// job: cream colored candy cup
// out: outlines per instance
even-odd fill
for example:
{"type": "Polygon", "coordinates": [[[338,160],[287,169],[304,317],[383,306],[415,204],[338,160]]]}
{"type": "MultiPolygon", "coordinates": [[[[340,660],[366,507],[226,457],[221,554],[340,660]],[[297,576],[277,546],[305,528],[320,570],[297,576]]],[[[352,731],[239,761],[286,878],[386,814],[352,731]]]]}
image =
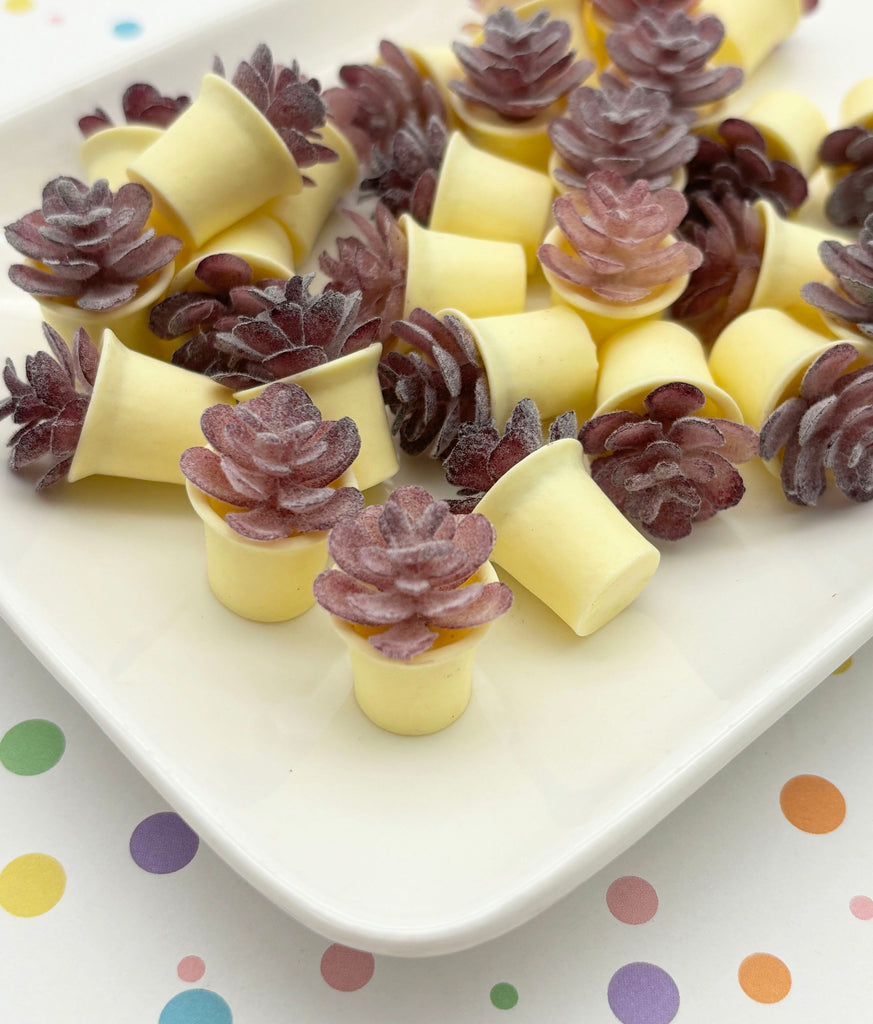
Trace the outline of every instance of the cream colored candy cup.
{"type": "MultiPolygon", "coordinates": [[[[599,344],[618,331],[629,326],[658,318],[682,293],[686,288],[690,275],[685,275],[654,290],[649,298],[633,303],[611,303],[599,298],[591,292],[583,292],[564,281],[543,265],[543,273],[550,288],[553,300],[567,304],[578,311],[588,327],[595,342],[599,344]]],[[[543,244],[552,244],[566,252],[571,251],[561,230],[556,226],[547,233],[543,244]]],[[[675,240],[670,236],[664,243],[669,244],[675,240]]]]}
{"type": "Polygon", "coordinates": [[[355,151],[343,133],[329,122],[319,130],[322,143],[337,152],[338,160],[320,163],[306,169],[306,174],[315,184],[293,194],[277,196],[266,204],[264,211],[282,225],[289,239],[294,261],[299,267],[306,260],[338,201],[352,189],[358,179],[358,161],[355,151]]]}
{"type": "Polygon", "coordinates": [[[832,238],[833,234],[781,217],[770,203],[762,200],[754,204],[764,226],[764,246],[761,265],[748,309],[770,308],[784,310],[812,322],[819,318],[816,311],[809,307],[801,295],[801,287],[808,282],[829,282],[831,275],[819,257],[819,247],[822,242],[832,238]]]}
{"type": "Polygon", "coordinates": [[[256,107],[237,89],[218,75],[206,74],[197,99],[162,133],[161,137],[130,164],[129,176],[148,187],[160,212],[186,236],[185,240],[197,247],[276,196],[298,192],[302,187],[301,173],[282,139],[256,107]]]}
{"type": "Polygon", "coordinates": [[[294,275],[294,259],[291,245],[283,228],[275,219],[261,212],[257,212],[244,218],[205,242],[177,273],[170,284],[169,294],[187,291],[206,290],[205,286],[195,276],[198,264],[207,256],[219,254],[231,254],[244,259],[252,268],[254,281],[272,278],[285,280],[294,275]]]}
{"type": "Polygon", "coordinates": [[[520,243],[525,251],[529,274],[537,268],[536,251],[545,232],[551,209],[553,186],[548,176],[519,163],[496,156],[471,144],[461,132],[453,132],[449,140],[441,168],[429,224],[431,230],[495,240],[520,243]]]}
{"type": "Polygon", "coordinates": [[[644,399],[655,388],[675,382],[688,383],[700,389],[706,398],[706,403],[697,415],[720,417],[742,422],[741,409],[730,394],[715,382],[709,368],[702,343],[695,334],[679,324],[668,321],[655,321],[617,333],[610,338],[600,350],[600,372],[597,389],[595,417],[618,409],[645,413],[644,399]]]}
{"type": "Polygon", "coordinates": [[[660,552],[632,526],[604,494],[586,470],[581,445],[574,439],[564,439],[544,446],[522,460],[495,483],[475,508],[492,521],[498,536],[491,558],[548,606],[580,636],[589,635],[611,620],[637,597],[659,564],[660,552]]]}
{"type": "Polygon", "coordinates": [[[470,141],[479,148],[504,158],[518,162],[541,172],[547,172],[549,158],[552,148],[547,132],[549,124],[559,111],[550,109],[527,121],[515,122],[508,121],[488,108],[470,105],[452,92],[451,99],[452,109],[470,141]]]}
{"type": "Polygon", "coordinates": [[[862,79],[854,84],[846,93],[841,101],[840,112],[840,123],[844,126],[859,125],[868,130],[873,129],[873,76],[862,79]]]}
{"type": "MultiPolygon", "coordinates": [[[[417,655],[408,661],[388,658],[375,649],[351,624],[331,615],[331,624],[348,646],[354,683],[354,694],[359,707],[374,724],[392,733],[409,736],[431,734],[446,728],[459,718],[468,705],[471,696],[475,650],[493,623],[489,623],[467,630],[445,631],[444,637],[448,642],[417,655]]],[[[474,581],[487,584],[498,580],[493,568],[487,561],[473,577],[474,581]]]]}
{"type": "Polygon", "coordinates": [[[149,316],[152,306],[159,302],[165,297],[174,274],[174,263],[170,262],[155,275],[153,281],[130,301],[119,307],[105,311],[80,310],[77,306],[49,298],[38,299],[43,320],[51,326],[70,344],[77,328],[83,327],[95,345],[100,346],[104,331],[108,330],[115,334],[129,349],[149,355],[159,355],[161,341],[149,329],[149,316]]]}
{"type": "Polygon", "coordinates": [[[802,14],[802,0],[702,0],[694,10],[695,17],[706,15],[716,15],[725,26],[725,37],[714,57],[714,63],[736,65],[742,68],[747,78],[758,68],[772,51],[792,34],[800,22],[802,14]]]}
{"type": "Polygon", "coordinates": [[[68,477],[71,482],[96,474],[178,484],[184,483],[178,459],[186,448],[202,444],[200,417],[206,408],[219,403],[234,404],[231,392],[207,377],[127,349],[110,330],[103,333],[98,368],[92,394],[68,477]]]}
{"type": "MultiPolygon", "coordinates": [[[[782,401],[796,391],[806,370],[823,352],[840,343],[841,339],[826,336],[800,323],[782,311],[771,309],[758,309],[740,315],[722,331],[711,350],[709,364],[714,380],[736,400],[746,423],[759,431],[769,416],[782,401]]],[[[856,337],[853,341],[865,362],[873,361],[873,342],[856,337]]]]}
{"type": "Polygon", "coordinates": [[[115,191],[130,180],[127,169],[131,162],[159,138],[163,130],[157,127],[146,125],[125,124],[111,127],[98,131],[84,139],[80,145],[79,156],[87,182],[92,183],[100,179],[107,179],[111,190],[115,191]]]}
{"type": "Polygon", "coordinates": [[[493,419],[501,427],[509,418],[518,401],[528,397],[535,402],[543,420],[573,409],[581,419],[591,410],[597,376],[597,352],[589,331],[581,317],[567,307],[552,306],[547,308],[499,317],[471,318],[456,309],[445,309],[436,314],[441,318],[447,314],[457,315],[473,335],[485,369],[493,419]]]}
{"type": "MultiPolygon", "coordinates": [[[[338,420],[347,415],[355,421],[361,440],[360,452],[350,468],[360,489],[365,490],[388,479],[398,471],[399,465],[383,401],[378,376],[378,365],[382,350],[381,344],[377,342],[361,350],[290,376],[284,379],[302,387],[326,420],[338,420]]],[[[269,385],[264,384],[236,392],[234,398],[241,402],[254,398],[269,385]]]]}
{"type": "Polygon", "coordinates": [[[477,238],[430,230],[422,227],[408,214],[403,214],[398,220],[408,242],[408,264],[404,306],[404,318],[414,309],[420,307],[431,312],[444,307],[454,307],[462,310],[469,316],[488,316],[522,312],[526,303],[527,271],[524,249],[518,243],[477,238]]]}
{"type": "Polygon", "coordinates": [[[765,138],[768,153],[771,157],[788,161],[799,169],[808,178],[819,165],[818,149],[828,131],[828,124],[822,112],[812,100],[802,94],[784,90],[776,90],[763,95],[747,109],[742,118],[755,126],[765,138]]]}
{"type": "Polygon", "coordinates": [[[204,523],[207,575],[211,592],[228,609],[241,617],[258,622],[279,622],[293,619],[309,609],[315,602],[312,586],[315,578],[328,562],[327,531],[297,535],[275,541],[259,542],[243,537],[229,527],[219,509],[226,508],[186,480],[186,490],[193,509],[204,523]]]}

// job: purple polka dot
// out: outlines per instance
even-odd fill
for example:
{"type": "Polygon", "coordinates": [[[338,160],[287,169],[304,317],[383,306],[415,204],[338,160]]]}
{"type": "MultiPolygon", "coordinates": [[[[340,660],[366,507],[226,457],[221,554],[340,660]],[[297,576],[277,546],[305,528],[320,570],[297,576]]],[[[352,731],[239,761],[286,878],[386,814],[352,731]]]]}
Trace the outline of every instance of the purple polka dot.
{"type": "Polygon", "coordinates": [[[175,812],[159,812],[141,821],[133,831],[130,841],[130,853],[137,865],[147,872],[158,874],[172,873],[186,866],[196,854],[199,844],[199,837],[175,812]]]}
{"type": "Polygon", "coordinates": [[[608,986],[608,1000],[610,1008],[621,1024],[669,1024],[677,1014],[679,1007],[679,994],[677,986],[668,973],[656,966],[642,961],[625,965],[614,974],[608,986]]]}

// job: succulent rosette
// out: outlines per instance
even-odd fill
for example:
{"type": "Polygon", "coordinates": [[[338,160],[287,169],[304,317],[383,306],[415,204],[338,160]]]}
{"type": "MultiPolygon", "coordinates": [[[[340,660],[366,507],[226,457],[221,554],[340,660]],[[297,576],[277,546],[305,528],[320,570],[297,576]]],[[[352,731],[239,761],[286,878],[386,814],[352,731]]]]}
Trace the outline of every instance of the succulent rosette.
{"type": "Polygon", "coordinates": [[[352,143],[362,164],[369,167],[373,148],[387,152],[394,137],[406,123],[411,122],[424,128],[434,117],[445,122],[445,108],[435,82],[422,76],[405,52],[389,40],[382,40],[379,45],[380,64],[343,65],[338,74],[343,85],[325,90],[323,96],[328,109],[336,124],[352,143]]]}
{"type": "Polygon", "coordinates": [[[406,289],[408,245],[405,234],[385,204],[377,203],[371,222],[352,209],[343,211],[359,231],[357,236],[338,237],[336,241],[337,253],[336,258],[326,251],[319,256],[319,267],[330,279],[325,289],[349,295],[358,292],[361,296],[360,319],[365,320],[375,317],[380,317],[378,337],[384,342],[391,336],[391,324],[402,317],[406,289]]]}
{"type": "Polygon", "coordinates": [[[798,394],[781,403],[762,426],[760,434],[760,455],[768,461],[782,452],[781,481],[785,497],[796,505],[815,506],[826,489],[829,470],[837,488],[851,501],[864,502],[873,499],[873,366],[866,365],[854,370],[848,369],[858,358],[856,347],[847,342],[834,345],[817,358],[804,374],[798,394]]]}
{"type": "Polygon", "coordinates": [[[424,488],[407,485],[392,492],[383,506],[371,506],[334,526],[329,537],[329,552],[339,568],[324,571],[314,582],[317,603],[341,619],[367,627],[387,627],[369,637],[369,643],[386,657],[407,660],[433,647],[440,630],[466,630],[491,621],[509,609],[513,595],[506,583],[466,583],[487,560],[495,543],[495,529],[485,517],[477,514],[455,516],[444,501],[435,500],[424,488]]]}
{"type": "Polygon", "coordinates": [[[478,45],[454,42],[453,50],[464,72],[464,79],[451,81],[450,86],[460,99],[473,106],[486,107],[509,121],[524,122],[546,111],[589,76],[594,69],[593,61],[575,59],[575,51],[570,48],[570,27],[564,20],[550,18],[548,10],[541,10],[529,19],[521,19],[511,8],[504,7],[484,19],[482,42],[478,45]]]}
{"type": "Polygon", "coordinates": [[[235,406],[215,405],[204,411],[200,424],[209,447],[187,448],[179,460],[183,475],[204,493],[241,511],[229,511],[224,518],[233,530],[250,540],[269,542],[296,534],[328,530],[363,507],[363,495],[354,487],[330,487],[347,470],[359,452],[360,441],[354,421],[347,417],[337,421],[325,421],[302,388],[290,382],[275,382],[256,397],[235,406]]]}
{"type": "Polygon", "coordinates": [[[727,118],[719,125],[717,137],[701,136],[696,154],[688,165],[685,193],[691,205],[692,215],[698,195],[707,193],[720,202],[725,195],[733,195],[752,201],[763,199],[770,202],[782,216],[799,207],[807,199],[808,189],[806,179],[800,170],[787,161],[771,158],[768,154],[764,137],[754,125],[740,118],[727,118]]]}
{"type": "Polygon", "coordinates": [[[376,319],[360,322],[361,293],[345,295],[337,291],[326,291],[312,296],[309,290],[315,274],[291,277],[288,281],[248,290],[248,300],[262,304],[261,313],[238,316],[231,328],[198,333],[173,353],[174,364],[208,375],[226,387],[238,390],[276,381],[363,349],[374,341],[380,322],[376,319]]]}
{"type": "Polygon", "coordinates": [[[7,359],[2,378],[10,394],[0,405],[0,420],[10,416],[19,427],[8,442],[12,450],[8,464],[13,471],[20,471],[41,462],[49,466],[36,483],[36,490],[41,490],[67,477],[78,443],[96,376],[99,359],[98,351],[83,328],[79,328],[70,347],[53,328],[44,323],[43,332],[50,350],[26,356],[24,381],[19,377],[11,359],[7,359]]]}
{"type": "MultiPolygon", "coordinates": [[[[305,168],[321,162],[329,162],[337,159],[336,152],[321,143],[318,131],[326,122],[327,111],[319,83],[316,79],[303,76],[296,60],[289,67],[275,64],[270,48],[261,42],[255,49],[249,61],[240,61],[230,81],[264,116],[284,142],[299,168],[305,168]]],[[[214,66],[216,73],[224,75],[224,67],[217,57],[214,66]]],[[[314,184],[305,174],[303,180],[305,184],[314,184]]]]}
{"type": "Polygon", "coordinates": [[[457,443],[442,464],[448,482],[459,489],[459,497],[448,501],[454,513],[468,513],[474,510],[479,501],[502,476],[529,455],[548,443],[577,436],[577,423],[575,413],[570,411],[556,418],[550,425],[545,442],[540,415],[535,403],[530,399],[522,399],[515,407],[501,435],[492,420],[484,424],[464,423],[460,426],[457,443]]]}
{"type": "Polygon", "coordinates": [[[411,347],[408,352],[393,351],[385,354],[379,364],[379,373],[384,402],[394,416],[392,431],[398,437],[401,449],[411,455],[426,453],[435,458],[443,458],[455,443],[461,424],[465,422],[485,423],[490,415],[490,403],[486,377],[473,336],[464,323],[451,313],[440,318],[418,307],[410,314],[409,319],[392,323],[392,333],[411,347]]]}
{"type": "Polygon", "coordinates": [[[826,202],[825,213],[834,224],[841,226],[861,226],[869,214],[873,212],[873,131],[860,125],[854,125],[833,131],[824,138],[819,149],[819,156],[822,162],[837,169],[839,177],[826,202]]]}
{"type": "Polygon", "coordinates": [[[694,119],[693,112],[674,107],[665,93],[632,83],[626,83],[614,75],[603,73],[598,88],[580,86],[569,94],[565,114],[553,120],[547,133],[561,162],[553,174],[564,187],[584,188],[588,174],[598,170],[613,170],[628,182],[639,179],[646,179],[653,190],[669,185],[672,178],[695,154],[699,140],[688,131],[694,119]]]}
{"type": "Polygon", "coordinates": [[[687,287],[671,308],[672,316],[692,329],[707,343],[712,343],[729,323],[749,307],[757,285],[764,247],[764,224],[751,203],[734,195],[726,195],[719,204],[709,195],[701,194],[696,198],[697,218],[687,217],[680,226],[679,234],[702,253],[702,262],[691,274],[687,287]]]}
{"type": "Polygon", "coordinates": [[[809,282],[800,290],[805,301],[868,337],[873,337],[873,213],[867,217],[855,243],[846,245],[835,240],[823,242],[818,249],[823,263],[833,276],[835,288],[819,282],[809,282]]]}
{"type": "Polygon", "coordinates": [[[693,525],[737,504],[745,493],[744,483],[734,464],[750,460],[758,454],[758,434],[751,428],[726,419],[701,417],[694,414],[706,404],[703,392],[693,385],[677,382],[658,387],[645,398],[646,415],[628,411],[609,412],[584,423],[578,436],[586,453],[592,457],[591,476],[615,505],[629,520],[652,536],[667,540],[677,540],[690,535],[693,525]]]}
{"type": "Polygon", "coordinates": [[[173,235],[157,235],[154,229],[145,227],[153,204],[148,190],[140,184],[128,183],[113,193],[104,178],[90,186],[70,176],[60,176],[49,182],[43,190],[41,209],[33,211],[5,228],[6,239],[13,248],[36,264],[14,264],[9,271],[10,281],[36,297],[69,300],[83,310],[104,311],[118,308],[137,296],[143,282],[172,261],[183,244],[173,235]]]}
{"type": "MultiPolygon", "coordinates": [[[[121,102],[124,119],[127,124],[146,125],[165,129],[185,109],[190,105],[190,96],[184,95],[174,97],[162,95],[155,87],[148,83],[134,83],[125,90],[121,102]]],[[[112,120],[102,107],[89,114],[85,115],[78,120],[78,126],[83,136],[88,137],[96,132],[115,126],[112,120]]]]}
{"type": "Polygon", "coordinates": [[[647,5],[630,22],[618,22],[606,38],[607,52],[614,65],[631,81],[666,93],[674,106],[696,108],[722,99],[738,88],[743,79],[743,70],[734,66],[709,64],[724,38],[724,25],[717,16],[691,17],[681,9],[684,5],[671,4],[647,5]]]}
{"type": "Polygon", "coordinates": [[[598,171],[590,174],[585,190],[574,190],[558,197],[553,204],[554,218],[568,245],[569,251],[549,243],[540,246],[538,256],[544,267],[574,288],[589,291],[608,302],[631,303],[645,299],[658,288],[686,275],[700,264],[700,252],[688,242],[671,239],[686,212],[687,204],[681,193],[667,187],[652,193],[648,181],[641,180],[628,184],[616,171],[598,171]]]}
{"type": "Polygon", "coordinates": [[[360,188],[363,194],[377,196],[396,217],[407,211],[424,225],[428,221],[447,138],[445,106],[435,82],[421,75],[406,53],[390,41],[382,40],[379,47],[382,65],[345,65],[340,71],[341,86],[325,91],[325,101],[338,126],[351,141],[366,172],[360,188]]]}
{"type": "Polygon", "coordinates": [[[205,257],[198,264],[194,273],[195,279],[203,286],[203,290],[179,292],[166,298],[152,308],[149,319],[149,328],[156,336],[170,341],[193,331],[226,330],[231,328],[240,315],[255,316],[265,308],[264,288],[284,285],[284,281],[269,279],[254,282],[252,266],[243,258],[230,253],[217,253],[205,257]]]}

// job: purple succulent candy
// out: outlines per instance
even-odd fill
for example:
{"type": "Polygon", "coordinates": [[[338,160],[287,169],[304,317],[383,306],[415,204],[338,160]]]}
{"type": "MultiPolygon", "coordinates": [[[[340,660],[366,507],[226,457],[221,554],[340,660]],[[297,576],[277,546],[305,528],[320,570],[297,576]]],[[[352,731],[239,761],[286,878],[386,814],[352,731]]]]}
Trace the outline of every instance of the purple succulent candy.
{"type": "Polygon", "coordinates": [[[458,516],[451,513],[446,502],[436,500],[422,487],[406,486],[393,491],[383,506],[371,506],[335,526],[329,537],[329,553],[340,568],[324,571],[313,584],[317,602],[327,611],[351,623],[388,628],[369,637],[370,644],[386,657],[408,660],[432,647],[441,629],[468,629],[487,623],[509,610],[513,592],[503,582],[465,584],[487,560],[495,543],[495,529],[485,517],[477,514],[458,516]]]}
{"type": "MultiPolygon", "coordinates": [[[[516,404],[501,436],[492,419],[486,424],[462,423],[459,429],[457,442],[443,464],[447,482],[459,488],[459,497],[448,502],[454,513],[471,513],[485,493],[506,473],[525,458],[543,446],[543,431],[539,413],[533,399],[525,398],[516,404]]],[[[549,427],[547,443],[577,436],[576,412],[570,411],[556,418],[549,427]]]]}
{"type": "Polygon", "coordinates": [[[594,457],[591,466],[592,477],[624,516],[654,537],[675,541],[690,534],[693,525],[737,504],[744,494],[744,482],[733,464],[753,459],[758,453],[758,435],[750,427],[725,419],[707,418],[694,415],[705,403],[705,395],[691,384],[676,382],[654,389],[645,399],[646,416],[626,410],[607,413],[585,422],[578,435],[586,453],[594,457]]]}
{"type": "Polygon", "coordinates": [[[848,369],[858,358],[858,351],[848,342],[836,344],[818,357],[804,374],[799,393],[780,404],[767,420],[760,432],[760,452],[762,459],[772,459],[782,450],[781,482],[786,498],[794,504],[814,507],[825,490],[829,470],[838,489],[853,502],[865,502],[873,499],[873,366],[866,365],[852,371],[848,369]]]}
{"type": "Polygon", "coordinates": [[[49,467],[36,484],[36,490],[42,490],[66,477],[75,454],[96,377],[99,359],[98,351],[83,328],[77,329],[70,347],[53,328],[43,322],[43,332],[52,354],[42,351],[26,357],[24,382],[19,378],[11,359],[7,359],[2,377],[10,394],[0,405],[0,420],[10,416],[20,427],[7,442],[12,449],[9,462],[10,469],[19,471],[40,461],[48,461],[49,467]]]}
{"type": "Polygon", "coordinates": [[[220,501],[244,510],[230,512],[224,517],[231,528],[248,539],[265,542],[282,539],[293,534],[328,530],[363,507],[363,496],[355,487],[330,487],[347,470],[360,451],[360,438],[355,423],[348,416],[338,421],[325,421],[304,390],[294,383],[274,382],[255,398],[232,407],[220,404],[206,409],[201,419],[202,430],[211,447],[188,448],[179,459],[183,474],[202,491],[220,501]]]}
{"type": "Polygon", "coordinates": [[[136,297],[142,283],[173,260],[183,245],[181,240],[171,235],[156,235],[155,229],[145,227],[152,208],[152,199],[146,188],[136,183],[126,183],[114,194],[104,178],[90,186],[72,177],[59,176],[44,187],[41,207],[5,228],[6,239],[15,250],[40,265],[14,264],[8,272],[13,283],[37,297],[72,299],[81,310],[102,311],[116,308],[136,297]]]}

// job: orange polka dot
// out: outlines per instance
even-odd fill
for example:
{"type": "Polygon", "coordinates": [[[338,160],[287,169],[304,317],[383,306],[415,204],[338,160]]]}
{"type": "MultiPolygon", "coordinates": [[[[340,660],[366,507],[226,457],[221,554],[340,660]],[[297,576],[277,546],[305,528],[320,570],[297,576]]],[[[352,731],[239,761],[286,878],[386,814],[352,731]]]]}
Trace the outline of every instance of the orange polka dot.
{"type": "Polygon", "coordinates": [[[789,780],[783,787],[780,793],[780,805],[783,813],[789,822],[801,831],[814,834],[824,834],[832,831],[842,824],[846,814],[846,804],[843,795],[835,785],[826,779],[813,775],[799,775],[789,780]]]}
{"type": "Polygon", "coordinates": [[[739,984],[748,997],[760,1003],[777,1003],[786,997],[791,987],[791,975],[783,961],[773,955],[764,953],[756,953],[745,958],[740,965],[738,972],[739,984]]]}

